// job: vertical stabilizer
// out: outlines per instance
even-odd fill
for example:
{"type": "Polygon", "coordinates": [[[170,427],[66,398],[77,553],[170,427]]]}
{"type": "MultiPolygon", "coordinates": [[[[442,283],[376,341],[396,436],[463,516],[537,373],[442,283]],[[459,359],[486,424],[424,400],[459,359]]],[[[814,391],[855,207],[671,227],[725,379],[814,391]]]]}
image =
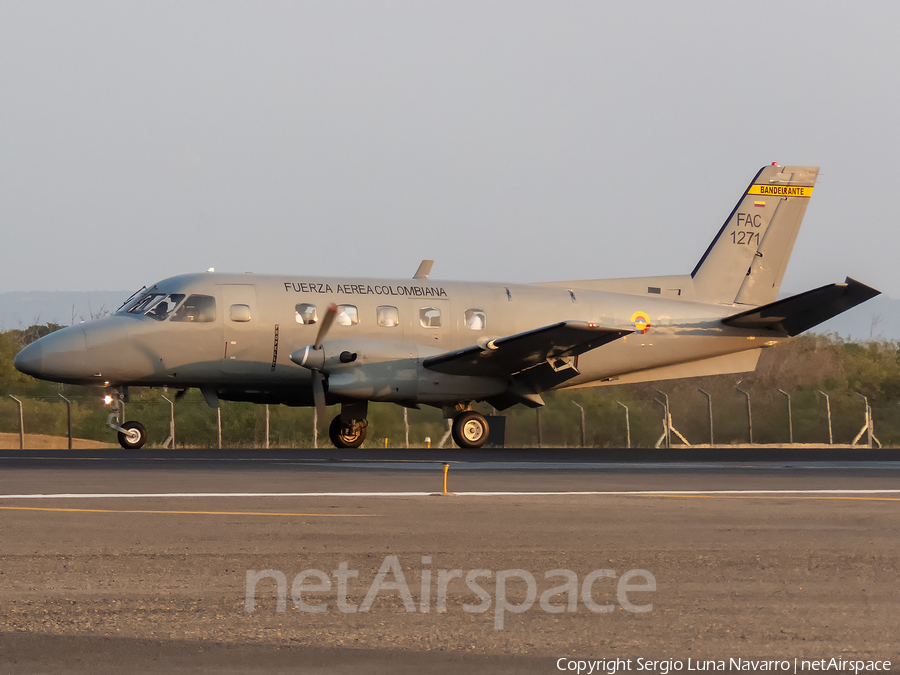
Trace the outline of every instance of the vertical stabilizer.
{"type": "Polygon", "coordinates": [[[759,306],[775,300],[819,171],[818,167],[785,167],[771,165],[762,168],[747,189],[692,273],[696,300],[725,304],[735,303],[759,306]]]}

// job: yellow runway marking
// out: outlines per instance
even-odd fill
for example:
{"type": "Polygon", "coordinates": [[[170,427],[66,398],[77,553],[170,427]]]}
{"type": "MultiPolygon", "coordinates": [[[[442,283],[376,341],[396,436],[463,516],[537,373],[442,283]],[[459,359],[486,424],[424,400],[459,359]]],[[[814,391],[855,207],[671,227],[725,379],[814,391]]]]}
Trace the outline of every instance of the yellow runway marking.
{"type": "Polygon", "coordinates": [[[134,514],[163,514],[186,515],[218,515],[241,516],[275,516],[298,517],[378,517],[378,514],[338,514],[304,513],[256,512],[232,512],[210,511],[183,511],[161,510],[121,510],[99,509],[55,508],[27,507],[18,507],[0,506],[0,510],[5,510],[59,512],[111,513],[134,514]]]}
{"type": "Polygon", "coordinates": [[[851,500],[874,501],[900,501],[900,497],[873,497],[825,496],[817,495],[813,496],[803,495],[719,495],[696,495],[659,493],[655,494],[636,495],[636,496],[649,497],[685,498],[702,499],[781,499],[804,500],[851,500]]]}

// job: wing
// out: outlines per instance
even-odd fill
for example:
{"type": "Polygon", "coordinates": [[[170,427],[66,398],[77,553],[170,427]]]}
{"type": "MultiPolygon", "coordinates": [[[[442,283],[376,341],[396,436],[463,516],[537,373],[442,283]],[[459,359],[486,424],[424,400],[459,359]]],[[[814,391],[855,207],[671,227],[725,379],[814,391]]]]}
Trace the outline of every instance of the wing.
{"type": "Polygon", "coordinates": [[[492,340],[483,346],[478,345],[424,359],[424,367],[435,371],[456,375],[483,376],[507,376],[548,363],[555,370],[556,364],[623,337],[633,331],[596,326],[588,322],[566,321],[510,336],[492,340]]]}

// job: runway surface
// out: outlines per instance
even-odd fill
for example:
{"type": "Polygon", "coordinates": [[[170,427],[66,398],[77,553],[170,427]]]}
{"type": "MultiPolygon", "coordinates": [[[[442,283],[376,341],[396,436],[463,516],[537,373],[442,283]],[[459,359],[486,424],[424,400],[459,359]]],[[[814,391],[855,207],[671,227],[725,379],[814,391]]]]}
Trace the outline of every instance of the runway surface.
{"type": "Polygon", "coordinates": [[[900,661],[898,562],[900,526],[900,460],[893,451],[839,450],[761,451],[719,449],[667,451],[549,450],[460,451],[452,450],[0,451],[0,672],[334,672],[558,672],[557,659],[633,659],[630,670],[637,671],[637,659],[731,659],[859,659],[900,661]],[[252,611],[248,610],[248,575],[275,569],[251,585],[252,611]],[[292,583],[303,570],[322,571],[296,582],[300,604],[292,596],[292,583]],[[399,572],[409,590],[387,588],[399,572]],[[279,573],[284,575],[284,607],[278,607],[279,573]],[[385,585],[367,601],[380,570],[385,585]],[[442,494],[445,463],[448,467],[448,497],[442,494]],[[464,575],[484,570],[469,586],[464,575]],[[343,567],[358,574],[337,580],[343,567]]]}

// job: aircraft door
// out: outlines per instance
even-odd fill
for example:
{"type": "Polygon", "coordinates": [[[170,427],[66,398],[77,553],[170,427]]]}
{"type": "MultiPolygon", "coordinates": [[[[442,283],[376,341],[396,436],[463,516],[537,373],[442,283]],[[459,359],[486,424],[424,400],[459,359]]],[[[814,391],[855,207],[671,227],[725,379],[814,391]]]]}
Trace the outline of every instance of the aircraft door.
{"type": "Polygon", "coordinates": [[[261,326],[256,298],[255,286],[243,284],[227,284],[222,287],[224,330],[225,344],[222,365],[222,371],[229,373],[248,373],[253,371],[260,356],[253,339],[258,339],[261,326]]]}

